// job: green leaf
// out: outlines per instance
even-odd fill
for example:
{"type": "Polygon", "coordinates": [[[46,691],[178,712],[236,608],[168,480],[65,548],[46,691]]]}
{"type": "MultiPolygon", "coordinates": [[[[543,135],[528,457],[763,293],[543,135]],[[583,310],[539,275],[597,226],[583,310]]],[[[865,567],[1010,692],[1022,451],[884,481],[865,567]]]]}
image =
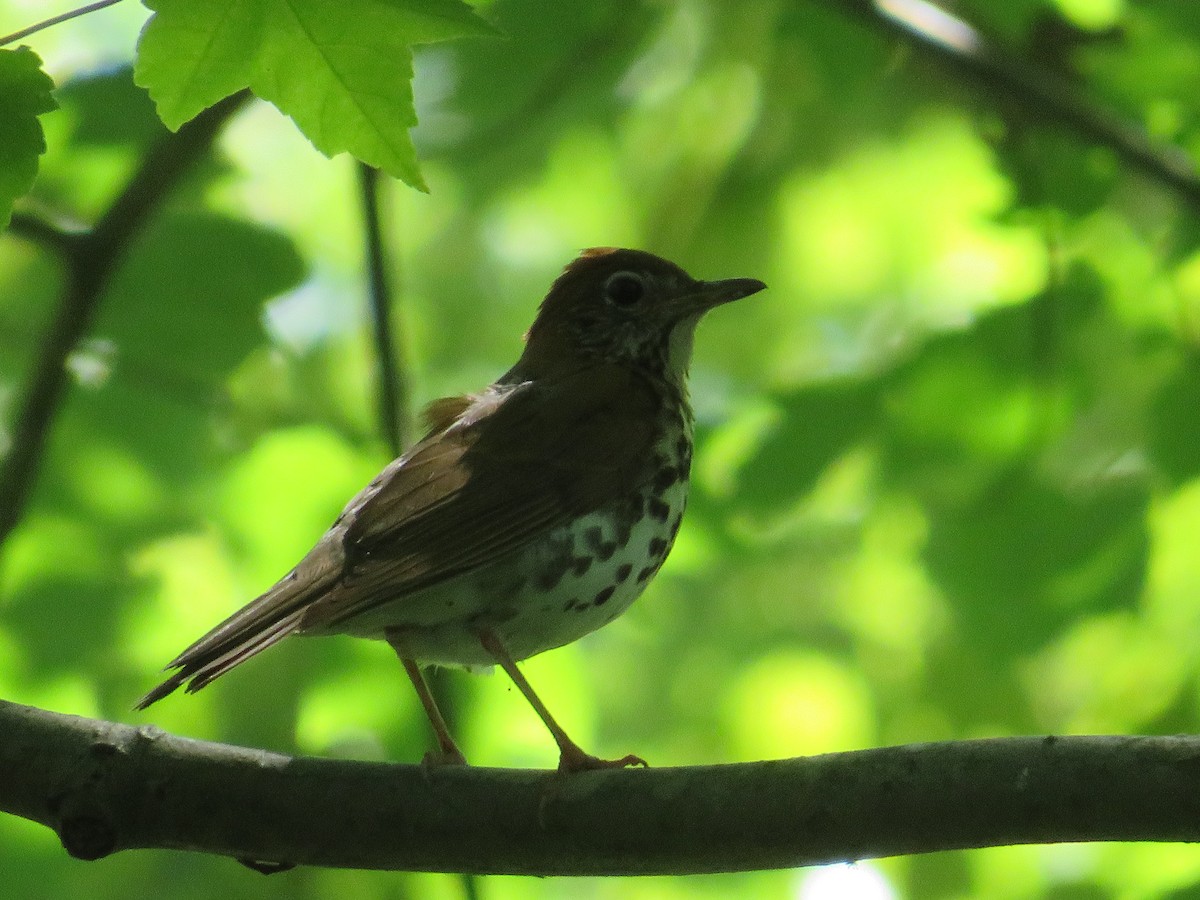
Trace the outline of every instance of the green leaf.
{"type": "Polygon", "coordinates": [[[305,275],[304,265],[291,241],[283,235],[243,221],[208,213],[164,215],[137,241],[114,277],[94,333],[115,343],[124,364],[154,374],[146,379],[152,383],[209,385],[223,379],[265,337],[262,330],[263,302],[299,284],[305,275]]]}
{"type": "Polygon", "coordinates": [[[0,228],[7,227],[11,214],[13,202],[31,188],[38,169],[38,158],[46,149],[44,135],[37,117],[58,108],[51,95],[53,81],[42,71],[40,58],[26,46],[13,50],[0,50],[0,228]]]}
{"type": "Polygon", "coordinates": [[[82,347],[75,357],[97,357],[98,369],[109,370],[102,385],[89,391],[85,402],[73,405],[68,426],[79,428],[79,435],[64,441],[71,447],[84,446],[90,434],[137,457],[148,472],[176,486],[201,471],[213,446],[213,423],[203,411],[220,401],[229,375],[266,337],[262,325],[264,301],[299,284],[305,274],[304,262],[287,236],[250,223],[207,212],[170,212],[157,219],[130,247],[109,288],[94,325],[95,347],[82,347]]]}
{"type": "Polygon", "coordinates": [[[147,93],[133,83],[131,65],[90,72],[66,81],[55,93],[71,125],[68,146],[74,149],[94,147],[122,147],[145,148],[165,134],[165,130],[147,93]]]}
{"type": "Polygon", "coordinates": [[[424,186],[408,131],[416,122],[412,93],[412,45],[492,31],[466,4],[453,0],[145,0],[154,12],[139,42],[135,79],[150,93],[164,122],[173,130],[225,96],[247,87],[291,117],[317,148],[329,157],[344,151],[423,190],[424,186]]]}

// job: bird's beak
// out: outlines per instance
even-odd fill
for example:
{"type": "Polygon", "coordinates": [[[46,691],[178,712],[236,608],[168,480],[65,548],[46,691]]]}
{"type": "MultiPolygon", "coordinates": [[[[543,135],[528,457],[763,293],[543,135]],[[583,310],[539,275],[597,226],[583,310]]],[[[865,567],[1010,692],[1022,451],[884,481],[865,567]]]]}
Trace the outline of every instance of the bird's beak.
{"type": "Polygon", "coordinates": [[[767,287],[765,283],[759,280],[750,278],[737,278],[724,280],[700,282],[697,296],[698,304],[705,310],[752,295],[761,291],[767,287]]]}
{"type": "Polygon", "coordinates": [[[716,307],[751,295],[765,289],[765,283],[756,279],[743,278],[714,281],[697,281],[690,292],[668,299],[657,307],[656,312],[663,322],[672,323],[698,318],[708,311],[716,307]]]}
{"type": "Polygon", "coordinates": [[[756,279],[742,278],[713,281],[702,281],[697,283],[694,291],[670,301],[662,311],[669,321],[678,321],[695,316],[699,316],[716,307],[757,293],[766,287],[765,283],[756,279]]]}

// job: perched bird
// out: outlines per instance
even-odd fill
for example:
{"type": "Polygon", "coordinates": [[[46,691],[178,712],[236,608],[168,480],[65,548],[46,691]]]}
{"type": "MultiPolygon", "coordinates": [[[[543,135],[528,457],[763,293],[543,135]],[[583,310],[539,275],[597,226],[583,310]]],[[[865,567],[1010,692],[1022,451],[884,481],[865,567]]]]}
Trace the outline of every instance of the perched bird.
{"type": "Polygon", "coordinates": [[[514,662],[571,642],[617,618],[640,595],[665,559],[678,532],[687,497],[694,427],[686,383],[695,326],[705,311],[763,290],[759,280],[696,281],[673,263],[639,250],[600,248],[585,251],[555,280],[526,337],[524,352],[514,367],[481,393],[435,401],[427,411],[428,434],[354,497],[313,549],[278,583],[183,651],[166,667],[177,671],[137,703],[143,709],[184,685],[191,693],[289,635],[347,634],[388,641],[400,658],[437,735],[440,761],[465,763],[424,680],[421,665],[501,665],[553,734],[560,751],[559,768],[565,771],[644,764],[636,755],[605,761],[584,752],[563,732],[514,662]]]}

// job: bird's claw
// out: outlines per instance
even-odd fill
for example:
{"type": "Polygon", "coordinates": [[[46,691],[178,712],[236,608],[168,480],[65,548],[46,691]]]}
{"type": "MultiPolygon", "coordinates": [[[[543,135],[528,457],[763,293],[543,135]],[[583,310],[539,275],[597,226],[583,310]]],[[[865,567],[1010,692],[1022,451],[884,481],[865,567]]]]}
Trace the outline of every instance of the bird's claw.
{"type": "Polygon", "coordinates": [[[563,750],[560,755],[558,769],[559,773],[570,773],[608,769],[617,769],[636,766],[649,767],[647,762],[640,757],[632,754],[613,760],[603,759],[587,753],[576,747],[563,750]]]}

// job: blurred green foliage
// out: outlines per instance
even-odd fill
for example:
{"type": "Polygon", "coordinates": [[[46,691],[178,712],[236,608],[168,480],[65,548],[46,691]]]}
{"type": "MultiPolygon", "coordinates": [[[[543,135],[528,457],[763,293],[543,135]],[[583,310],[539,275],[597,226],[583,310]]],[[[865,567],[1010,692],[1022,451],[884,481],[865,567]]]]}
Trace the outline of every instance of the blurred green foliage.
{"type": "Polygon", "coordinates": [[[0,179],[0,227],[7,227],[13,202],[31,188],[37,169],[37,158],[45,149],[44,138],[37,116],[54,110],[55,104],[51,96],[53,82],[41,69],[41,61],[29,48],[24,46],[14,50],[0,50],[0,179]]]}
{"type": "MultiPolygon", "coordinates": [[[[748,760],[921,740],[1049,732],[1195,732],[1200,730],[1200,203],[1011,94],[998,95],[835,1],[552,4],[499,0],[478,7],[505,37],[445,43],[416,54],[417,143],[429,195],[397,187],[387,199],[400,330],[416,402],[480,387],[508,367],[548,283],[581,246],[631,244],[671,257],[700,277],[761,276],[772,290],[709,317],[699,334],[692,381],[700,431],[691,507],[672,560],[626,617],[576,645],[528,661],[529,677],[575,738],[599,754],[639,753],[658,766],[748,760]]],[[[374,413],[373,353],[363,297],[362,233],[351,161],[322,158],[269,106],[242,113],[208,161],[137,238],[70,366],[75,380],[53,430],[32,503],[0,555],[0,697],[283,751],[416,761],[430,741],[419,707],[388,648],[345,639],[285,643],[201,693],[133,714],[129,707],[179,649],[286,571],[386,457],[374,413]]],[[[1176,845],[1018,847],[883,861],[849,869],[670,880],[482,880],[481,897],[644,897],[1181,898],[1200,894],[1200,852],[1176,845]]],[[[1054,70],[1083,98],[1193,156],[1200,148],[1200,10],[1177,0],[1037,0],[1000,4],[962,0],[955,10],[1025,61],[1054,70]]],[[[28,208],[87,221],[105,208],[161,126],[124,67],[146,11],[124,5],[31,38],[58,85],[59,110],[42,116],[48,147],[28,208]]],[[[456,877],[297,870],[267,881],[225,860],[134,852],[89,865],[67,859],[49,831],[0,818],[0,865],[7,897],[266,896],[460,897],[456,877]]],[[[27,241],[0,237],[0,422],[10,420],[62,282],[55,258],[27,241]]],[[[552,765],[553,743],[504,678],[447,676],[464,749],[480,765],[552,765]]],[[[28,5],[0,0],[0,32],[26,24],[28,5]]]]}

